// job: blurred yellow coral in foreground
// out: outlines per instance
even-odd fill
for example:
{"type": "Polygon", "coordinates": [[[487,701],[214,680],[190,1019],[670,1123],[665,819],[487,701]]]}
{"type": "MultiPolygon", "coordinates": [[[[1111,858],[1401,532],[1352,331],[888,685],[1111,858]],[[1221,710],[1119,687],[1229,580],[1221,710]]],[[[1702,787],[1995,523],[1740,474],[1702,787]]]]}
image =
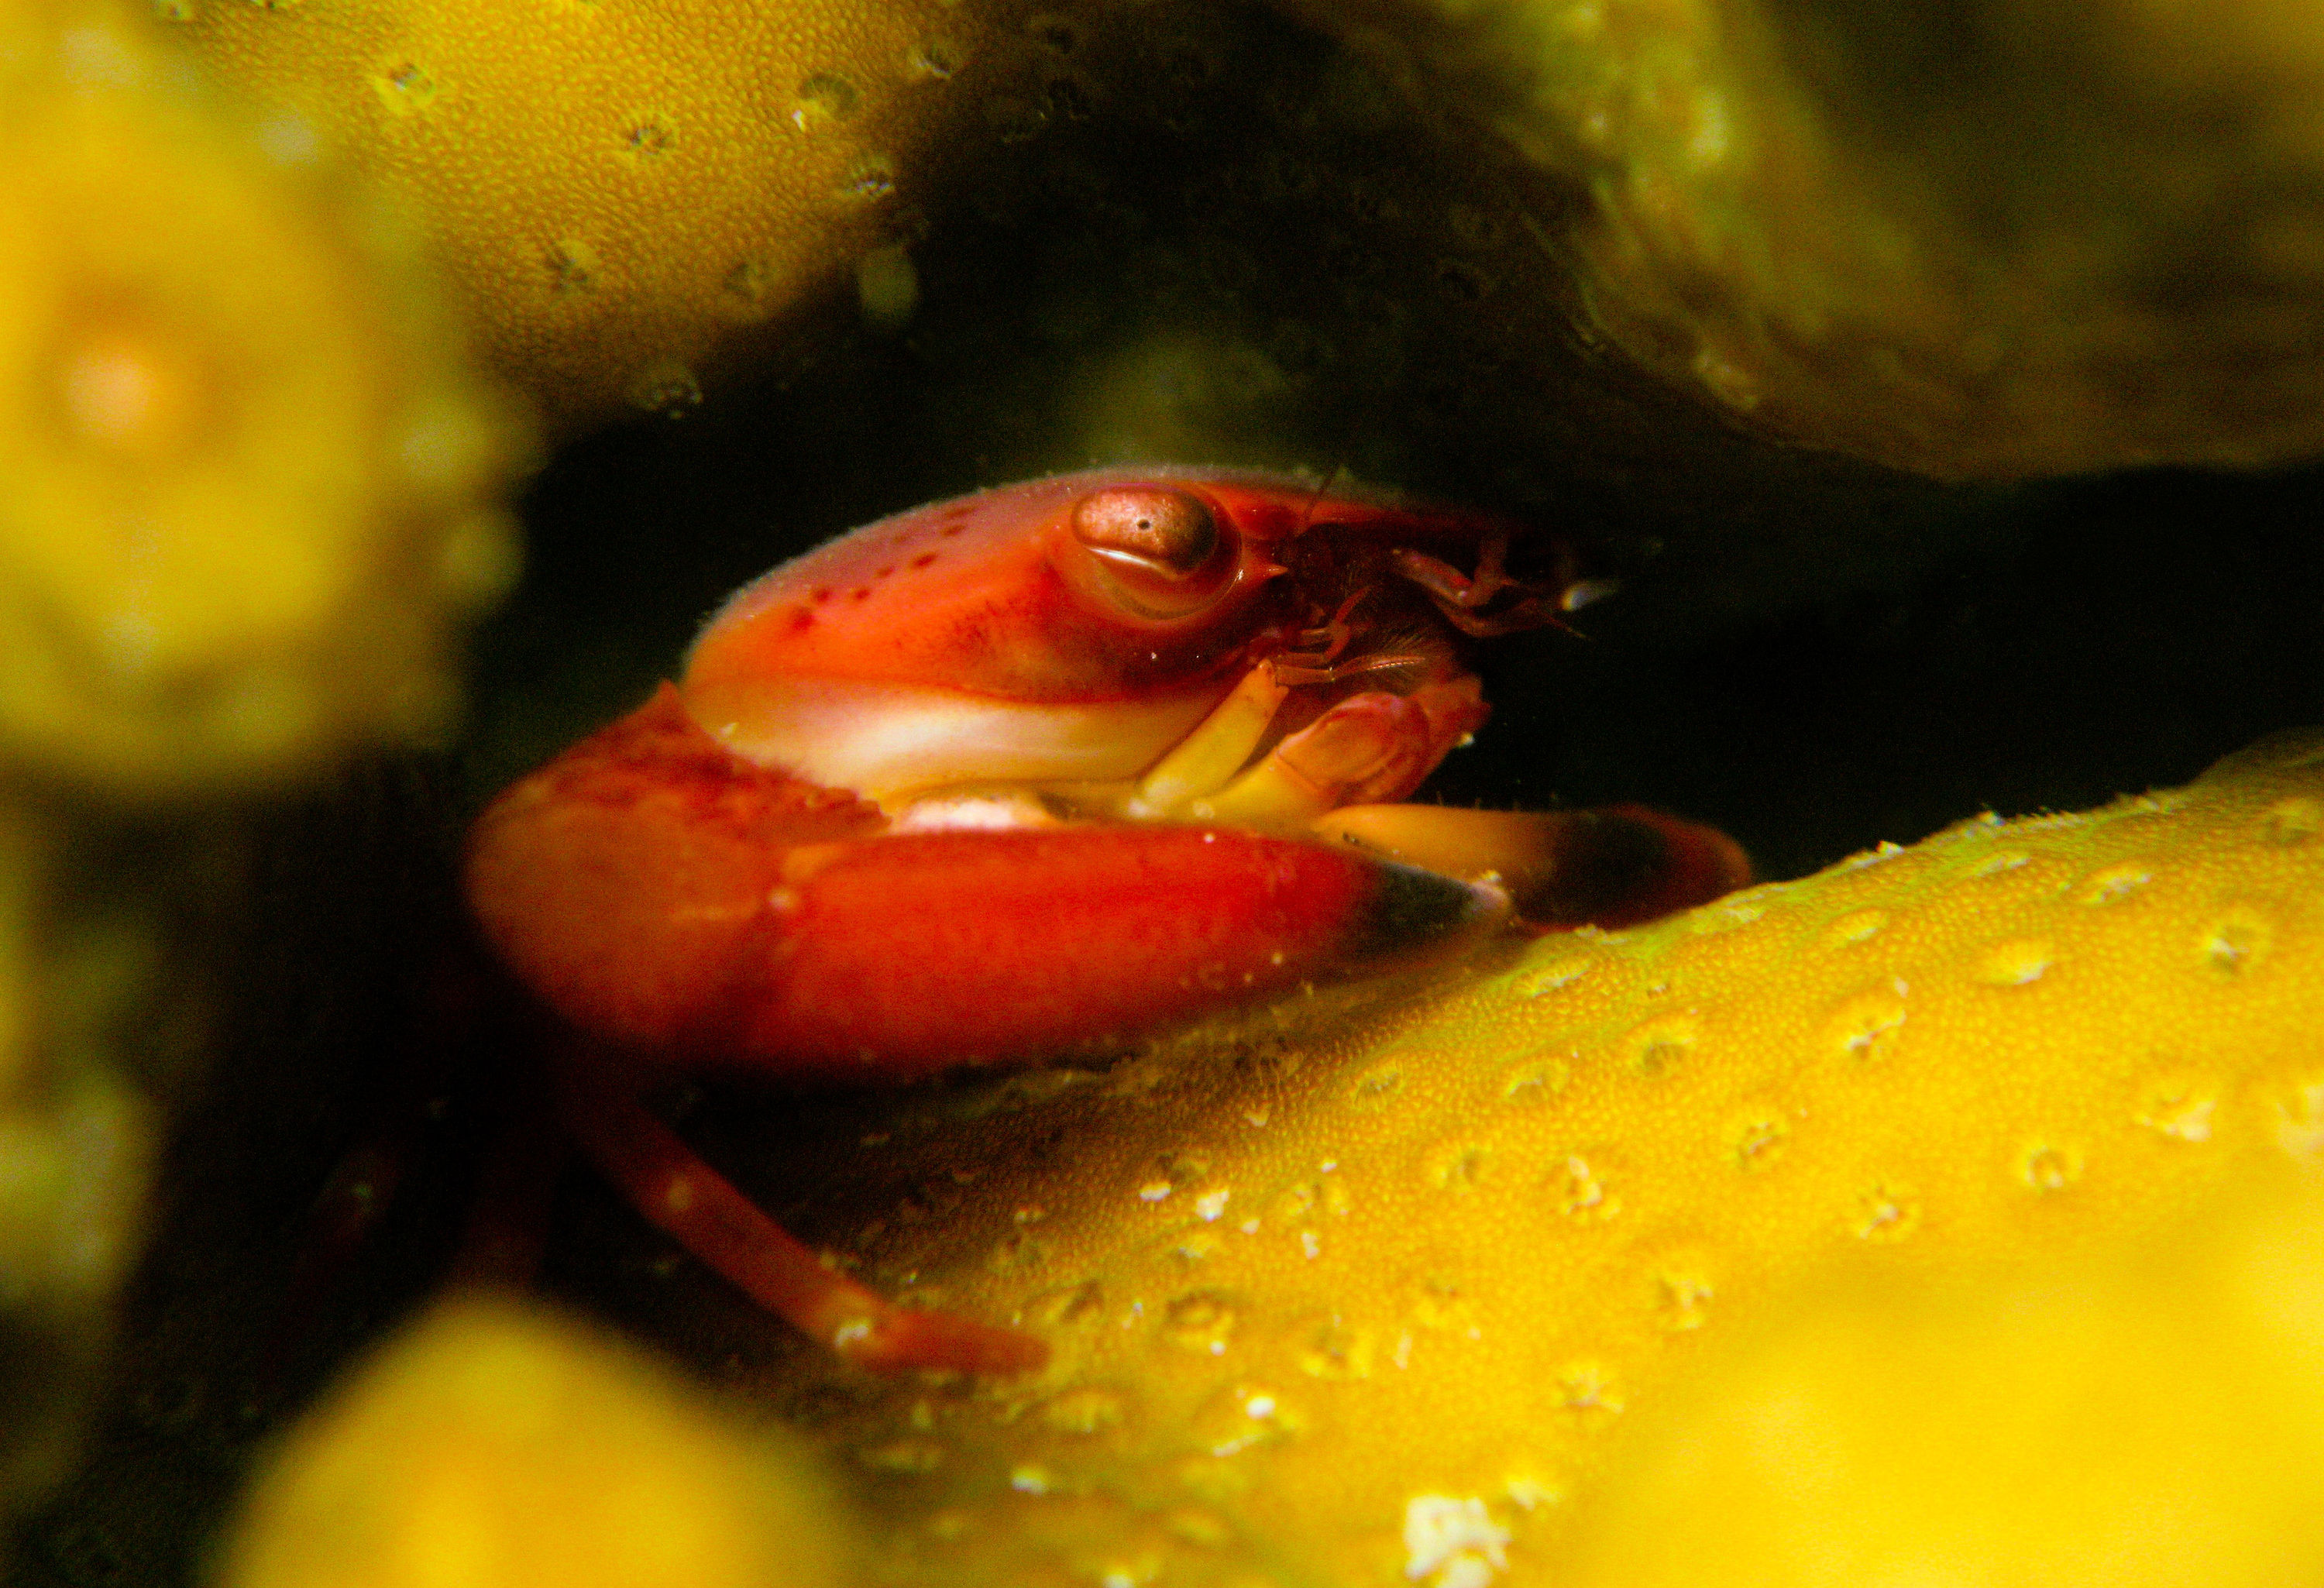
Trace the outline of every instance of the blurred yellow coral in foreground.
{"type": "Polygon", "coordinates": [[[251,127],[226,117],[140,18],[101,0],[0,0],[0,97],[28,135],[0,154],[0,757],[145,792],[280,774],[367,738],[439,726],[456,695],[448,654],[455,623],[503,590],[515,571],[512,531],[494,502],[524,449],[517,430],[458,365],[395,231],[318,168],[311,133],[290,117],[251,127]]]}
{"type": "MultiPolygon", "coordinates": [[[[1201,1037],[1102,1076],[1041,1075],[889,1108],[870,1138],[823,1149],[840,1186],[824,1203],[825,1233],[851,1229],[868,1279],[917,1298],[1038,1329],[1056,1348],[1047,1372],[1019,1382],[873,1388],[810,1355],[767,1385],[821,1408],[821,1435],[853,1464],[897,1579],[958,1583],[1416,1581],[1439,1588],[1562,1580],[1572,1515],[1601,1470],[1608,1436],[1685,1373],[1698,1349],[1812,1273],[1983,1286],[2109,1244],[2232,1185],[2287,1174],[2324,1149],[2324,738],[2307,734],[2255,746],[2190,787],[2076,815],[1982,820],[1628,934],[1548,937],[1423,999],[1318,1031],[1295,1021],[1201,1037]],[[857,1191],[867,1146],[889,1165],[884,1190],[857,1191]]],[[[746,1183],[795,1186],[815,1140],[704,1116],[695,1128],[746,1183]]],[[[700,1287],[674,1286],[659,1303],[690,1350],[724,1353],[765,1339],[769,1325],[700,1287]]]]}
{"type": "Polygon", "coordinates": [[[787,1442],[746,1434],[644,1355],[541,1309],[475,1299],[446,1305],[406,1330],[289,1436],[251,1498],[223,1574],[232,1588],[487,1588],[524,1583],[574,1588],[812,1588],[844,1582],[848,1541],[809,1456],[787,1442]]]}
{"type": "Polygon", "coordinates": [[[139,1257],[170,1113],[190,1094],[220,1017],[215,973],[248,922],[248,838],[182,796],[280,786],[358,746],[444,727],[456,699],[456,632],[514,576],[513,530],[496,500],[527,450],[522,428],[459,362],[405,242],[318,159],[311,133],[290,119],[253,125],[219,104],[143,12],[114,0],[0,0],[0,103],[21,134],[0,152],[0,1516],[14,1516],[64,1470],[112,1342],[119,1288],[139,1257]]]}

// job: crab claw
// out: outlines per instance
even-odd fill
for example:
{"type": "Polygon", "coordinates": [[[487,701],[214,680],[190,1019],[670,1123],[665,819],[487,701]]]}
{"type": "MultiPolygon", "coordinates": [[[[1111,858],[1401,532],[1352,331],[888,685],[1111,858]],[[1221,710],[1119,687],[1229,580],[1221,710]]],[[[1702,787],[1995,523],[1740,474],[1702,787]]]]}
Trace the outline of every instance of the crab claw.
{"type": "Polygon", "coordinates": [[[1022,830],[887,833],[876,810],[724,752],[666,689],[644,708],[519,783],[481,817],[471,839],[467,888],[478,919],[505,961],[575,1028],[677,1068],[733,1068],[768,1077],[853,1077],[890,1084],[965,1064],[1026,1060],[1103,1046],[1300,987],[1456,953],[1508,915],[1504,891],[1340,845],[1220,826],[1082,824],[1022,830]],[[788,845],[764,841],[776,825],[793,833],[788,845]]]}
{"type": "Polygon", "coordinates": [[[1300,839],[1213,827],[1093,825],[1035,831],[909,835],[793,857],[781,903],[783,946],[757,978],[766,993],[734,1007],[723,1052],[774,1056],[829,1074],[874,1063],[886,1081],[969,1063],[1002,1061],[1099,1048],[1312,983],[1362,975],[1457,952],[1508,914],[1499,890],[1300,839]]]}

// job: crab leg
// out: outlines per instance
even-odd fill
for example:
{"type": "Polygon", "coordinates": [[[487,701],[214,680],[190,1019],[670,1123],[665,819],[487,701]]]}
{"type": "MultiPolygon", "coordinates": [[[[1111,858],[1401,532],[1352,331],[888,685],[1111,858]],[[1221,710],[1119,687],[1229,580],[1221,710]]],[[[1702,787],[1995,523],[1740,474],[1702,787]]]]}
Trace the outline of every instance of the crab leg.
{"type": "Polygon", "coordinates": [[[1202,722],[1144,775],[1124,813],[1133,818],[1150,819],[1190,813],[1205,818],[1213,815],[1199,803],[1228,784],[1259,746],[1289,690],[1270,662],[1263,662],[1248,671],[1233,691],[1202,722]]]}
{"type": "Polygon", "coordinates": [[[1341,805],[1400,798],[1416,786],[1451,747],[1482,721],[1486,714],[1473,679],[1467,677],[1422,687],[1406,695],[1372,690],[1338,701],[1310,725],[1286,738],[1255,764],[1250,764],[1290,690],[1286,675],[1304,671],[1268,660],[1251,669],[1225,700],[1141,779],[1121,813],[1134,819],[1215,820],[1250,828],[1294,834],[1341,805]]]}
{"type": "Polygon", "coordinates": [[[1749,882],[1750,866],[1739,846],[1720,831],[1637,805],[1574,812],[1496,812],[1385,803],[1407,792],[1483,713],[1470,680],[1425,687],[1408,695],[1370,691],[1342,699],[1246,770],[1239,770],[1259,743],[1286,694],[1279,669],[1263,663],[1143,781],[1131,814],[1221,821],[1249,829],[1311,835],[1443,875],[1494,882],[1508,892],[1519,918],[1535,927],[1622,926],[1649,920],[1713,899],[1749,882]]]}
{"type": "Polygon", "coordinates": [[[1342,804],[1394,798],[1409,791],[1435,762],[1439,728],[1417,697],[1368,691],[1335,704],[1313,724],[1285,739],[1265,759],[1195,808],[1202,817],[1263,828],[1298,831],[1342,804]]]}
{"type": "Polygon", "coordinates": [[[1047,1361],[1048,1346],[1038,1337],[952,1315],[900,1307],[828,1267],[705,1162],[626,1088],[595,1079],[586,1063],[575,1066],[565,1080],[562,1112],[567,1127],[588,1157],[646,1217],[750,1297],[858,1365],[885,1372],[905,1368],[1008,1374],[1037,1370],[1047,1361]]]}

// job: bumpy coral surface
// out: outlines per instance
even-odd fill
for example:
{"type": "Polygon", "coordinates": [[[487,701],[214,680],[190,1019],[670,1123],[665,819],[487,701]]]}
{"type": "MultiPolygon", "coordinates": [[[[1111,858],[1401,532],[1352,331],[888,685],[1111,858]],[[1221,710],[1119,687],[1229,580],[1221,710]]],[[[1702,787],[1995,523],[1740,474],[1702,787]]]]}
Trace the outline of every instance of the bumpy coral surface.
{"type": "Polygon", "coordinates": [[[317,171],[312,134],[293,121],[235,125],[190,86],[185,65],[111,4],[9,0],[0,10],[0,87],[17,125],[41,129],[0,157],[0,756],[144,793],[278,775],[363,739],[440,725],[455,694],[447,655],[455,622],[502,590],[515,567],[510,528],[491,500],[510,472],[512,431],[438,339],[441,328],[377,217],[364,214],[317,171]]]}
{"type": "MultiPolygon", "coordinates": [[[[1983,820],[1631,933],[1548,937],[1395,1013],[1376,1008],[1330,1034],[1216,1034],[1103,1075],[1042,1075],[880,1115],[822,1155],[844,1169],[813,1217],[888,1288],[1044,1333],[1056,1351],[1045,1374],[1010,1382],[870,1388],[811,1355],[760,1381],[845,1458],[898,1577],[922,1582],[1425,1582],[1440,1587],[1554,1580],[1610,1433],[1665,1392],[1699,1349],[1811,1271],[1950,1284],[2098,1247],[2233,1183],[2314,1159],[2324,1133],[2324,1077],[2312,1042],[2324,958],[2324,740],[2308,734],[2256,746],[2190,787],[2072,816],[1983,820]],[[891,1169],[866,1186],[863,1158],[891,1169]]],[[[760,1120],[699,1132],[776,1206],[819,1149],[760,1120]]],[[[690,1283],[659,1302],[690,1350],[722,1354],[768,1336],[764,1322],[690,1283]]]]}
{"type": "Polygon", "coordinates": [[[527,1582],[584,1588],[750,1588],[777,1583],[816,1588],[842,1582],[850,1543],[809,1457],[786,1440],[747,1433],[645,1355],[540,1309],[468,1300],[423,1317],[348,1381],[288,1438],[252,1497],[222,1576],[232,1588],[486,1588],[527,1582]]]}
{"type": "Polygon", "coordinates": [[[853,272],[872,318],[908,318],[913,296],[904,189],[950,106],[945,88],[974,42],[970,20],[933,0],[867,5],[649,5],[641,0],[545,0],[480,6],[457,0],[365,0],[351,5],[251,6],[229,0],[173,0],[163,7],[218,72],[263,103],[295,106],[428,217],[437,253],[458,281],[495,362],[562,412],[597,412],[626,402],[678,411],[700,400],[700,363],[733,330],[758,325],[853,272]]]}

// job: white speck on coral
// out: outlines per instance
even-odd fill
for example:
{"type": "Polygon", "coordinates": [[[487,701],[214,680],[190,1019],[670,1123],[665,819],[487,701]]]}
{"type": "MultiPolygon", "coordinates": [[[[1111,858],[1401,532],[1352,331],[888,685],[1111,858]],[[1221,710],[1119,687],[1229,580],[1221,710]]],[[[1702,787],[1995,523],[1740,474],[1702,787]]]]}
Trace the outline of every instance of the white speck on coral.
{"type": "Polygon", "coordinates": [[[1169,1196],[1173,1188],[1168,1181],[1161,1180],[1148,1183],[1139,1188],[1138,1194],[1140,1200],[1148,1203],[1159,1203],[1169,1196]]]}
{"type": "Polygon", "coordinates": [[[1304,1231],[1299,1233],[1302,1248],[1306,1258],[1313,1260],[1320,1255],[1320,1239],[1314,1231],[1304,1231]]]}
{"type": "Polygon", "coordinates": [[[1215,1222],[1222,1215],[1231,1193],[1226,1189],[1216,1189],[1204,1192],[1195,1199],[1194,1205],[1197,1215],[1204,1223],[1215,1222]]]}
{"type": "Polygon", "coordinates": [[[1554,1502],[1561,1499],[1561,1491],[1554,1486],[1530,1476],[1512,1476],[1505,1485],[1505,1492],[1512,1502],[1529,1512],[1544,1504],[1554,1502]]]}
{"type": "Polygon", "coordinates": [[[1442,1495],[1415,1495],[1407,1503],[1403,1530],[1407,1556],[1404,1575],[1413,1583],[1428,1579],[1432,1588],[1485,1588],[1497,1572],[1508,1569],[1505,1550],[1511,1535],[1490,1519],[1481,1498],[1455,1499],[1442,1495]]]}
{"type": "Polygon", "coordinates": [[[1254,1419],[1265,1419],[1273,1416],[1277,1407],[1273,1396],[1262,1393],[1250,1396],[1245,1403],[1244,1409],[1247,1416],[1254,1419]]]}

